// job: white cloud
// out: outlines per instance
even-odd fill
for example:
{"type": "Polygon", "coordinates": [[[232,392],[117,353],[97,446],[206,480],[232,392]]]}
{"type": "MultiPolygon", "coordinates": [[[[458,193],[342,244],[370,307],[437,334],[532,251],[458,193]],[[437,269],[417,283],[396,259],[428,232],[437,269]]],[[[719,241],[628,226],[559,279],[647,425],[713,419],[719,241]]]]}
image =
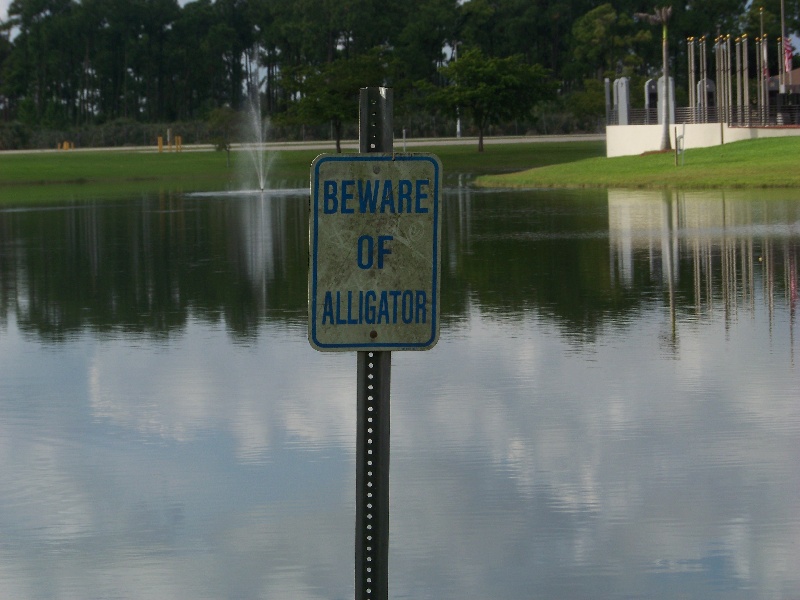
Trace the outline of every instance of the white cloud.
{"type": "Polygon", "coordinates": [[[297,337],[279,332],[264,331],[263,338],[273,338],[253,347],[229,346],[223,327],[211,331],[208,326],[190,322],[178,340],[158,352],[133,346],[125,339],[100,343],[89,367],[89,396],[94,416],[146,436],[181,442],[189,441],[208,431],[224,430],[236,441],[238,459],[245,462],[258,459],[270,450],[273,436],[284,435],[296,438],[309,447],[329,442],[332,435],[348,445],[355,413],[350,388],[355,384],[344,379],[336,384],[310,375],[326,363],[346,361],[345,355],[321,355],[310,348],[302,331],[297,337]],[[280,345],[273,343],[277,336],[284,341],[280,345]],[[214,351],[221,348],[230,348],[222,354],[214,351]],[[325,398],[323,402],[309,399],[325,398]]]}

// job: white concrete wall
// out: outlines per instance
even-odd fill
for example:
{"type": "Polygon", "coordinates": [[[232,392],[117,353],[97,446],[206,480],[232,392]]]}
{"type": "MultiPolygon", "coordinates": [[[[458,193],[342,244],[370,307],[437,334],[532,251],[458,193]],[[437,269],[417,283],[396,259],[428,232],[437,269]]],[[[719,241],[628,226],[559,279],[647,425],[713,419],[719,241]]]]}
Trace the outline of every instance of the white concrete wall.
{"type": "Polygon", "coordinates": [[[725,129],[725,136],[724,143],[728,143],[750,139],[755,139],[779,137],[800,136],[800,127],[785,126],[787,127],[780,127],[761,128],[753,127],[749,128],[737,127],[729,127],[725,129]]]}
{"type": "MultiPolygon", "coordinates": [[[[713,146],[742,140],[790,136],[800,136],[800,127],[730,127],[721,123],[670,125],[670,136],[672,148],[675,149],[675,134],[684,136],[684,148],[688,149],[713,146]]],[[[661,125],[630,125],[626,126],[606,126],[607,157],[637,155],[660,149],[663,129],[661,125]]]]}

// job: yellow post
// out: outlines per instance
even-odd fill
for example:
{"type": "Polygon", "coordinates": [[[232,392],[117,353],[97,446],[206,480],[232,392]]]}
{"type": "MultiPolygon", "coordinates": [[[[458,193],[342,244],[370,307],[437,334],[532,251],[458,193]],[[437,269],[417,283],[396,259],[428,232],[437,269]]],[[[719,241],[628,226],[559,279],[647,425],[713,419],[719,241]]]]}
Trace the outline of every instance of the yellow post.
{"type": "Polygon", "coordinates": [[[178,135],[177,137],[176,135],[176,148],[177,152],[182,152],[182,136],[178,135]]]}
{"type": "Polygon", "coordinates": [[[161,153],[163,152],[163,138],[162,136],[158,136],[158,152],[161,153]]]}

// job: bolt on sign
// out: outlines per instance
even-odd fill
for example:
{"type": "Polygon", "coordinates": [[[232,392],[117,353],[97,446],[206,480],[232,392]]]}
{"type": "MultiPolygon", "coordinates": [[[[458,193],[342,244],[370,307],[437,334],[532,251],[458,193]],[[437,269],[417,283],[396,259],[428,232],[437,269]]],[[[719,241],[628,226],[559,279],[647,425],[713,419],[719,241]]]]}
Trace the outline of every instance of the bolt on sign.
{"type": "Polygon", "coordinates": [[[320,155],[313,161],[311,169],[311,209],[309,229],[310,258],[308,339],[315,349],[323,351],[361,351],[424,350],[432,348],[438,340],[440,301],[441,163],[434,154],[385,154],[372,153],[355,155],[320,155]]]}

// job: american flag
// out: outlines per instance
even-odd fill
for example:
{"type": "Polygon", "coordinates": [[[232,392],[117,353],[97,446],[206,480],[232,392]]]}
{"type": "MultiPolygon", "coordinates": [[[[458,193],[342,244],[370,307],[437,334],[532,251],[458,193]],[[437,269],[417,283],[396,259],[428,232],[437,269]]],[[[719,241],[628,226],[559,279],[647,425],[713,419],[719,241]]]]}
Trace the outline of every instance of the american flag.
{"type": "Polygon", "coordinates": [[[784,69],[788,74],[792,69],[792,47],[790,39],[788,37],[784,37],[783,41],[784,59],[784,69]]]}

